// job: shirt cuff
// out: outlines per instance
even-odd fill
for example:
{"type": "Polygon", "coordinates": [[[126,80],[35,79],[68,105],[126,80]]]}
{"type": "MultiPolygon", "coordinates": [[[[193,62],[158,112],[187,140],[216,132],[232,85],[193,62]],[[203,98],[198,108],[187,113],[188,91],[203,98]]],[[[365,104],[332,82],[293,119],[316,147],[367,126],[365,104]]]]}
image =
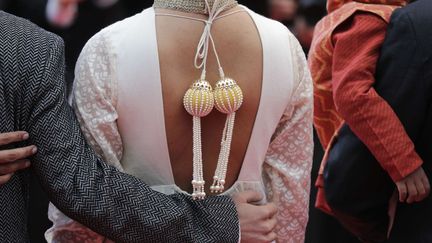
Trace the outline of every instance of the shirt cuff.
{"type": "Polygon", "coordinates": [[[405,178],[422,166],[423,162],[423,161],[414,150],[412,152],[408,154],[409,155],[403,158],[398,158],[397,162],[393,164],[394,165],[389,168],[387,168],[387,172],[394,182],[397,182],[405,178]]]}

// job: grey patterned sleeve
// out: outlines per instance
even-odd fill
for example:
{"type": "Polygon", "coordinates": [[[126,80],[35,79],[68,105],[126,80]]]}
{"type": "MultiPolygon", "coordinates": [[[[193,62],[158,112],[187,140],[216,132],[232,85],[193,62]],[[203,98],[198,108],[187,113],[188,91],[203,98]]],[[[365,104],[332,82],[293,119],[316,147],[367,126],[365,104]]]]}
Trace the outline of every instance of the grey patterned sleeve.
{"type": "Polygon", "coordinates": [[[239,227],[235,205],[230,198],[221,196],[209,198],[203,201],[194,201],[187,196],[178,194],[169,196],[153,191],[142,181],[132,176],[120,172],[113,167],[109,166],[98,157],[86,142],[72,110],[67,103],[65,95],[64,72],[63,43],[61,39],[53,35],[50,42],[50,55],[46,63],[44,75],[39,77],[38,92],[31,99],[33,103],[31,113],[26,124],[31,137],[30,142],[38,146],[38,153],[32,160],[33,169],[51,200],[62,212],[92,229],[96,232],[118,242],[238,242],[239,236],[239,227]]]}

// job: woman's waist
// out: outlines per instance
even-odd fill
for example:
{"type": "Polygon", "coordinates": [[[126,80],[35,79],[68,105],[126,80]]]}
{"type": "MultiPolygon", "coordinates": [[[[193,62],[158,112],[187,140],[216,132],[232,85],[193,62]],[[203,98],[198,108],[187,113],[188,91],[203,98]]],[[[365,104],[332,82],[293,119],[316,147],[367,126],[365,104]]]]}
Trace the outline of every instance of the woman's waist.
{"type": "MultiPolygon", "coordinates": [[[[232,196],[239,192],[248,191],[255,191],[263,195],[263,200],[259,204],[266,203],[266,194],[264,186],[262,180],[257,180],[255,181],[237,181],[229,188],[223,192],[219,194],[214,194],[217,196],[232,196]]],[[[175,184],[149,184],[153,190],[157,191],[164,194],[170,195],[178,193],[182,193],[187,195],[191,195],[190,193],[182,189],[175,184]]]]}

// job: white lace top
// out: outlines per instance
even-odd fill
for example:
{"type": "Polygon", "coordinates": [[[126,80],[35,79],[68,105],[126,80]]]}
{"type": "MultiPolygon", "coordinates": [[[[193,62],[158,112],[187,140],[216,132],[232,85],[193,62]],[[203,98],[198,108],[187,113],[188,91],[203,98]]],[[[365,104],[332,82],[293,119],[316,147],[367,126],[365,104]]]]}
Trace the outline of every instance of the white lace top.
{"type": "MultiPolygon", "coordinates": [[[[175,185],[170,163],[165,133],[163,107],[158,59],[154,8],[149,8],[141,13],[110,26],[98,33],[86,44],[77,63],[73,105],[85,135],[98,154],[102,156],[107,162],[126,172],[142,179],[156,190],[168,194],[185,192],[175,185]],[[152,119],[148,119],[145,114],[152,114],[152,119]],[[141,134],[146,134],[149,139],[142,138],[141,134]]],[[[313,150],[312,127],[312,82],[303,51],[295,38],[283,25],[247,10],[254,21],[260,35],[263,48],[263,78],[261,99],[251,138],[237,182],[224,193],[230,195],[236,192],[247,190],[255,190],[264,194],[267,201],[275,202],[278,207],[278,221],[277,230],[278,242],[304,243],[305,230],[308,219],[310,176],[313,150]]],[[[51,204],[48,215],[54,226],[46,232],[47,242],[109,242],[105,238],[66,217],[51,204]]]]}

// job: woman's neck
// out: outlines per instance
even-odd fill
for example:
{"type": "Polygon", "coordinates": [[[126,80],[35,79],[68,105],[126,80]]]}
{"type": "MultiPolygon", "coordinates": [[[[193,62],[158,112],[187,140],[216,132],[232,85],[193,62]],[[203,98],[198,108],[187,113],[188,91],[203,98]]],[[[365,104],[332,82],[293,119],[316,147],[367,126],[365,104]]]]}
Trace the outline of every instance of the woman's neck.
{"type": "MultiPolygon", "coordinates": [[[[205,0],[154,0],[153,7],[158,8],[170,9],[184,12],[202,14],[209,14],[207,9],[205,0]]],[[[225,6],[223,10],[227,10],[233,8],[238,5],[237,0],[207,0],[211,9],[216,1],[219,8],[225,6]]]]}

